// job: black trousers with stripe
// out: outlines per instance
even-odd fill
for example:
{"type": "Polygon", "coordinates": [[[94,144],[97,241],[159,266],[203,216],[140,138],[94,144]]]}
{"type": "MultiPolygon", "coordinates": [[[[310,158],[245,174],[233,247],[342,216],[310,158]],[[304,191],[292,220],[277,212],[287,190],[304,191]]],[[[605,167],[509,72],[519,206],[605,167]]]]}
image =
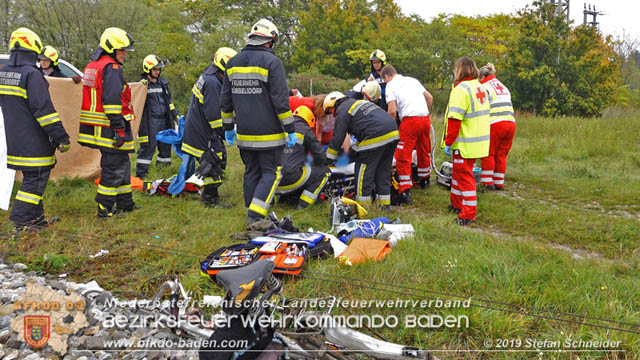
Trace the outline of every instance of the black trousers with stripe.
{"type": "Polygon", "coordinates": [[[245,205],[248,209],[248,216],[255,218],[264,218],[267,214],[272,201],[281,178],[281,163],[283,147],[266,150],[252,150],[240,149],[240,156],[245,166],[243,188],[244,201],[245,205]]]}
{"type": "Polygon", "coordinates": [[[368,202],[372,200],[371,192],[375,188],[378,201],[381,205],[388,205],[390,202],[390,193],[392,166],[397,140],[380,148],[370,151],[357,152],[355,159],[356,193],[356,201],[368,202]]]}
{"type": "Polygon", "coordinates": [[[137,153],[136,172],[136,176],[143,178],[146,177],[152,159],[157,147],[158,151],[158,155],[156,159],[156,164],[171,164],[171,145],[166,143],[156,141],[156,135],[161,131],[166,130],[165,122],[165,118],[160,118],[150,117],[148,140],[145,142],[141,142],[137,153]]]}
{"type": "Polygon", "coordinates": [[[42,198],[50,175],[51,169],[46,169],[42,170],[22,170],[23,180],[15,200],[10,216],[10,220],[14,222],[16,226],[23,226],[38,225],[46,220],[44,215],[43,202],[42,198]]]}
{"type": "Polygon", "coordinates": [[[130,180],[131,172],[131,167],[129,154],[124,152],[110,152],[101,150],[101,158],[100,162],[101,168],[101,176],[95,201],[108,210],[112,209],[115,203],[118,209],[131,209],[134,205],[130,180]]]}
{"type": "MultiPolygon", "coordinates": [[[[291,193],[299,194],[299,201],[309,204],[313,204],[317,199],[318,195],[324,187],[330,175],[330,169],[326,166],[310,166],[310,173],[308,179],[294,190],[291,193]]],[[[300,180],[303,174],[303,168],[300,168],[295,171],[283,175],[282,180],[279,185],[281,186],[285,186],[293,184],[300,180]]],[[[278,191],[278,193],[287,193],[289,192],[278,191]]]]}

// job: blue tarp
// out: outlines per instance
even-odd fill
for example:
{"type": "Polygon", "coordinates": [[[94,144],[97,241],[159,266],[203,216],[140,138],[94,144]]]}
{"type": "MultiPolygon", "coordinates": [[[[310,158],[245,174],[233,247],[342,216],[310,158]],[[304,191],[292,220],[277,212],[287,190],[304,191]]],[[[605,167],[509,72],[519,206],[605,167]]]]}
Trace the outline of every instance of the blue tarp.
{"type": "Polygon", "coordinates": [[[182,159],[179,171],[169,186],[168,191],[173,196],[180,194],[184,189],[186,181],[195,171],[195,159],[188,154],[182,153],[181,148],[184,131],[185,120],[184,116],[180,116],[178,123],[178,132],[174,129],[165,130],[160,132],[156,135],[156,140],[164,143],[171,144],[176,155],[182,159]]]}

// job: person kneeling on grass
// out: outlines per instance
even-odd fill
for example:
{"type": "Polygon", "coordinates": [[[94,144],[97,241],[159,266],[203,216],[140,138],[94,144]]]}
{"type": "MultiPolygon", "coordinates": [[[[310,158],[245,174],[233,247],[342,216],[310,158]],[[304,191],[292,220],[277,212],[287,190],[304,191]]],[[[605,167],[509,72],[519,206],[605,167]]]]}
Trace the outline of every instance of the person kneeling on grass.
{"type": "Polygon", "coordinates": [[[325,185],[330,175],[330,171],[325,164],[326,160],[322,146],[315,136],[315,127],[316,119],[311,109],[304,105],[297,107],[293,114],[294,118],[294,124],[297,140],[296,144],[292,147],[283,149],[283,177],[277,189],[276,194],[281,195],[296,193],[301,192],[296,209],[303,209],[310,205],[314,204],[317,199],[318,195],[325,185]],[[313,163],[310,165],[305,165],[306,157],[310,151],[313,157],[313,163]]]}
{"type": "Polygon", "coordinates": [[[390,205],[391,172],[394,153],[399,139],[398,128],[394,119],[385,111],[370,101],[349,99],[339,92],[332,92],[325,98],[324,107],[326,113],[333,113],[336,119],[333,137],[327,149],[326,155],[328,160],[335,161],[347,133],[354,136],[359,140],[352,146],[355,152],[356,192],[356,201],[370,202],[372,198],[372,191],[375,185],[377,203],[381,206],[383,211],[388,210],[390,205]]]}

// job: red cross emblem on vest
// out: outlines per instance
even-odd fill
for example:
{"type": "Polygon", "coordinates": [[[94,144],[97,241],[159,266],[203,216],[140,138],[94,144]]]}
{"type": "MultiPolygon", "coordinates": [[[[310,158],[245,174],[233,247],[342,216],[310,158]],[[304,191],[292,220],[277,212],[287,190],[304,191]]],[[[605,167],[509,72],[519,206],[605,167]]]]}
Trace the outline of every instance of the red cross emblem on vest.
{"type": "Polygon", "coordinates": [[[501,85],[502,84],[499,84],[495,87],[496,89],[499,93],[502,93],[504,89],[501,85]]]}
{"type": "Polygon", "coordinates": [[[484,99],[486,96],[485,92],[483,91],[479,88],[477,88],[476,98],[480,101],[481,105],[482,104],[484,103],[484,99]]]}

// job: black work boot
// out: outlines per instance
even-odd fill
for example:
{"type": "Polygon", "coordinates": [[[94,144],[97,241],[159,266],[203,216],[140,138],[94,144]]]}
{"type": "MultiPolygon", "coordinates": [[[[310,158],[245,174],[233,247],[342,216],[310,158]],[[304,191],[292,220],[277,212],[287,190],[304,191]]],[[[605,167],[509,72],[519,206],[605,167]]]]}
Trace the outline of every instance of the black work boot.
{"type": "Polygon", "coordinates": [[[407,189],[400,195],[399,200],[400,204],[404,204],[411,205],[412,203],[410,191],[410,189],[407,189]]]}
{"type": "Polygon", "coordinates": [[[309,204],[303,201],[300,201],[297,203],[296,210],[301,210],[306,208],[310,205],[309,204]]]}
{"type": "Polygon", "coordinates": [[[245,225],[248,225],[260,220],[264,219],[262,218],[258,218],[250,216],[246,216],[248,217],[245,220],[245,225]]]}
{"type": "Polygon", "coordinates": [[[470,224],[475,224],[476,222],[476,221],[472,219],[468,219],[458,218],[455,220],[456,224],[457,224],[461,226],[466,226],[470,224]]]}
{"type": "Polygon", "coordinates": [[[119,208],[117,209],[125,213],[132,212],[141,209],[142,207],[134,203],[134,204],[129,207],[125,208],[119,208]]]}
{"type": "Polygon", "coordinates": [[[424,177],[419,180],[418,184],[421,189],[428,189],[430,185],[430,177],[424,177]]]}
{"type": "Polygon", "coordinates": [[[114,216],[116,212],[114,213],[110,208],[108,209],[103,205],[99,203],[98,204],[98,208],[97,217],[100,218],[108,218],[114,216]]]}
{"type": "Polygon", "coordinates": [[[219,208],[226,209],[231,208],[230,204],[221,203],[218,196],[214,196],[203,194],[202,196],[202,200],[205,206],[206,207],[210,208],[214,208],[218,207],[219,208]]]}
{"type": "Polygon", "coordinates": [[[448,205],[448,211],[451,212],[458,214],[461,212],[461,209],[456,208],[451,205],[448,205]]]}
{"type": "Polygon", "coordinates": [[[479,187],[481,193],[482,192],[491,191],[495,191],[496,189],[495,185],[484,185],[484,184],[479,187]]]}

